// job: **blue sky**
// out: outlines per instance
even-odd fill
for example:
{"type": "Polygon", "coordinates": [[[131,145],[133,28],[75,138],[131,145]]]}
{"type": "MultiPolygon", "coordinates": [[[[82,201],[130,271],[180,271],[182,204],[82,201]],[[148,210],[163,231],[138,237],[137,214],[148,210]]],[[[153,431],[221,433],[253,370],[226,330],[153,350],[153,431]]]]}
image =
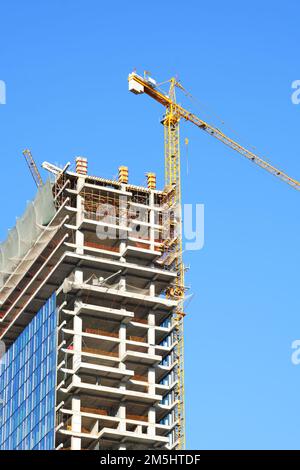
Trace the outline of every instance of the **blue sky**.
{"type": "MultiPolygon", "coordinates": [[[[128,164],[132,183],[144,184],[146,171],[157,171],[160,186],[163,182],[163,129],[160,122],[163,110],[147,96],[136,97],[127,91],[127,75],[134,68],[141,72],[146,69],[161,82],[175,74],[201,103],[190,108],[200,116],[221,127],[216,114],[226,122],[224,130],[245,145],[251,145],[293,176],[300,179],[299,107],[291,103],[291,82],[300,78],[297,51],[299,40],[299,1],[208,2],[200,1],[105,2],[93,0],[12,1],[1,4],[0,49],[0,77],[7,85],[7,104],[0,106],[1,215],[0,238],[5,239],[7,229],[15,224],[15,217],[24,211],[25,201],[33,197],[35,189],[22,157],[22,150],[29,146],[39,164],[46,160],[63,164],[78,155],[88,156],[90,173],[110,177],[116,175],[119,164],[128,164]]],[[[183,202],[205,204],[205,247],[200,251],[186,253],[186,263],[191,265],[187,280],[194,297],[188,306],[186,321],[186,383],[187,443],[189,448],[214,449],[300,449],[299,415],[300,368],[291,363],[291,342],[300,337],[299,264],[299,210],[300,194],[189,124],[182,123],[181,136],[189,138],[189,172],[183,167],[183,202]]]]}

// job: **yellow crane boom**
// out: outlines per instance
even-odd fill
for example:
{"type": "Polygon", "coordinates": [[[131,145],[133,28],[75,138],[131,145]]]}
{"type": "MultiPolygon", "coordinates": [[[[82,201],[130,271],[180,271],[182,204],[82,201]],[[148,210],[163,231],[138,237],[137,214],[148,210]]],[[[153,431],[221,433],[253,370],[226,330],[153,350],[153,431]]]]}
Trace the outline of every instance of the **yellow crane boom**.
{"type": "MultiPolygon", "coordinates": [[[[186,120],[191,122],[204,131],[211,135],[259,166],[280,179],[294,188],[300,191],[300,182],[292,178],[263,159],[224,134],[221,130],[209,124],[181,106],[172,100],[171,95],[166,95],[153,86],[146,77],[142,77],[134,73],[129,75],[129,87],[131,91],[137,94],[144,92],[167,108],[172,107],[175,115],[186,120]]],[[[170,82],[182,89],[183,88],[175,79],[171,79],[170,82]]]]}
{"type": "Polygon", "coordinates": [[[32,155],[30,150],[29,149],[25,149],[23,152],[23,154],[24,156],[29,169],[35,182],[37,187],[41,186],[43,185],[43,181],[39,171],[32,155]]]}
{"type": "Polygon", "coordinates": [[[177,424],[176,449],[185,449],[185,412],[184,389],[184,340],[183,329],[185,285],[184,280],[184,266],[182,252],[182,233],[180,161],[179,123],[181,118],[192,123],[210,135],[214,137],[246,158],[291,186],[295,189],[300,190],[300,183],[241,145],[226,135],[222,131],[206,122],[176,103],[175,87],[185,90],[180,83],[174,78],[169,79],[170,86],[168,94],[160,90],[155,81],[145,73],[143,77],[134,72],[128,76],[129,90],[136,94],[145,93],[165,107],[166,112],[162,122],[164,126],[165,160],[165,185],[167,189],[173,188],[172,197],[168,205],[177,208],[176,235],[167,249],[171,251],[172,259],[175,259],[175,266],[177,273],[177,279],[174,286],[166,293],[168,297],[177,300],[177,306],[174,316],[176,327],[178,344],[177,349],[178,364],[177,369],[178,380],[177,393],[177,424]]]}

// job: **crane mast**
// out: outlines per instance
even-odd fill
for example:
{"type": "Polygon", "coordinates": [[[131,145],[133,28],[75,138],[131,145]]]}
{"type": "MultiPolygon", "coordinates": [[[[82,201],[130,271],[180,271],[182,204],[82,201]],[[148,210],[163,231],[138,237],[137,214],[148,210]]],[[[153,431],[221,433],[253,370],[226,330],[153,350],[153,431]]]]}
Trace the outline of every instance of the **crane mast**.
{"type": "Polygon", "coordinates": [[[135,93],[139,93],[148,90],[148,94],[153,97],[164,105],[166,109],[165,115],[162,121],[164,128],[165,173],[165,186],[168,196],[166,200],[169,207],[174,213],[175,227],[174,225],[175,232],[172,238],[172,246],[167,248],[171,253],[175,262],[175,267],[177,274],[175,285],[168,289],[166,293],[167,297],[177,301],[177,305],[174,316],[177,339],[177,428],[176,426],[177,434],[176,439],[178,449],[185,449],[185,418],[184,385],[184,300],[185,292],[184,275],[185,271],[183,262],[182,247],[182,220],[181,197],[180,145],[180,139],[179,126],[181,118],[176,101],[176,95],[175,90],[177,81],[173,78],[170,80],[169,97],[155,97],[156,90],[148,79],[143,79],[132,73],[129,77],[129,89],[135,93]],[[135,82],[136,77],[142,81],[135,82]],[[146,87],[143,84],[145,81],[146,87]]]}
{"type": "Polygon", "coordinates": [[[175,90],[176,82],[172,78],[169,91],[171,102],[166,108],[166,113],[162,122],[164,127],[165,167],[165,185],[167,189],[171,190],[171,196],[167,200],[168,206],[174,208],[176,221],[175,228],[176,233],[173,236],[172,254],[174,256],[177,275],[175,286],[171,288],[167,291],[167,297],[177,300],[177,306],[174,317],[176,327],[177,343],[177,378],[178,382],[177,391],[177,415],[178,423],[176,436],[180,449],[185,449],[185,414],[184,391],[184,326],[183,322],[184,314],[184,268],[182,252],[182,220],[181,197],[180,145],[179,125],[180,119],[175,105],[176,101],[175,90]]]}
{"type": "Polygon", "coordinates": [[[177,300],[177,307],[174,314],[176,327],[178,344],[177,348],[178,364],[177,368],[178,382],[177,393],[178,407],[177,420],[178,418],[177,431],[178,449],[185,449],[185,413],[184,390],[184,341],[183,328],[185,288],[184,277],[185,272],[182,251],[182,228],[180,162],[180,138],[179,131],[180,119],[185,119],[245,157],[250,161],[272,174],[295,189],[300,191],[300,182],[296,180],[241,145],[229,137],[220,130],[206,122],[177,103],[175,91],[176,87],[185,91],[182,85],[174,78],[169,79],[170,86],[168,94],[160,90],[155,81],[145,73],[144,78],[134,72],[128,76],[129,90],[136,94],[145,93],[164,106],[166,111],[162,123],[164,127],[165,169],[165,181],[166,191],[170,192],[171,196],[168,201],[170,207],[175,207],[176,213],[176,235],[171,243],[176,265],[177,277],[175,285],[166,292],[168,297],[177,300]]]}

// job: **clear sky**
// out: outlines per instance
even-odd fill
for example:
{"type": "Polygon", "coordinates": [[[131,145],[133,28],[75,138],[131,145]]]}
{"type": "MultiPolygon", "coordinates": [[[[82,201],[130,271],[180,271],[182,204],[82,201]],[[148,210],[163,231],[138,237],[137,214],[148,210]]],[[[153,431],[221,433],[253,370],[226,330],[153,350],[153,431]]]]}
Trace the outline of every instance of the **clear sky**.
{"type": "MultiPolygon", "coordinates": [[[[63,164],[80,154],[88,157],[90,174],[114,177],[120,164],[129,165],[131,183],[144,184],[146,171],[157,171],[160,186],[163,182],[163,129],[160,123],[163,108],[146,96],[136,97],[127,91],[127,74],[134,68],[141,72],[148,69],[160,82],[176,75],[201,103],[190,107],[195,113],[221,127],[217,114],[226,122],[225,130],[243,144],[252,146],[300,180],[300,147],[299,136],[300,106],[293,105],[291,99],[291,82],[300,78],[298,48],[299,40],[299,1],[221,1],[207,2],[202,0],[146,2],[137,1],[63,0],[11,0],[2,3],[0,9],[0,79],[5,81],[7,89],[7,105],[0,105],[1,222],[0,235],[2,240],[35,191],[34,184],[22,158],[22,149],[29,147],[39,164],[46,160],[63,164]]],[[[203,250],[186,253],[186,263],[190,265],[187,282],[194,296],[187,309],[186,326],[186,385],[187,447],[205,449],[300,448],[300,368],[291,363],[291,342],[300,338],[299,266],[300,194],[189,124],[182,122],[181,135],[189,138],[189,170],[187,174],[185,149],[182,150],[183,200],[188,203],[205,205],[205,244],[203,250]]]]}

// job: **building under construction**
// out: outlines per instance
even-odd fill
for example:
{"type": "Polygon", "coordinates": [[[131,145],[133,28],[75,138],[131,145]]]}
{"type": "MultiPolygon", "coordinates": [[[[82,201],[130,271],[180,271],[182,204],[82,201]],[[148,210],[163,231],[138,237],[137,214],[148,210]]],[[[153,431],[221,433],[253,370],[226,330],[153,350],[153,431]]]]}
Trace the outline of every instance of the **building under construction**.
{"type": "Polygon", "coordinates": [[[133,71],[128,78],[130,91],[137,95],[146,94],[164,107],[165,188],[157,191],[155,175],[149,172],[147,188],[128,183],[128,169],[120,166],[118,181],[89,176],[86,158],[77,158],[75,172],[70,171],[69,163],[62,169],[48,163],[42,164],[52,175],[54,181],[44,184],[29,150],[24,152],[30,170],[39,189],[36,197],[0,246],[0,338],[8,348],[0,372],[0,401],[1,408],[0,449],[185,449],[183,329],[185,287],[182,242],[182,229],[179,126],[181,118],[189,122],[295,189],[300,191],[300,182],[291,177],[177,103],[174,90],[181,90],[187,96],[192,97],[175,78],[159,84],[146,73],[142,77],[133,71]],[[170,84],[167,92],[162,89],[164,83],[170,84]]]}
{"type": "Polygon", "coordinates": [[[60,450],[141,449],[178,449],[184,446],[184,413],[181,339],[175,312],[179,305],[174,292],[178,278],[176,254],[172,247],[177,237],[173,210],[174,188],[157,191],[154,173],[147,174],[147,187],[134,186],[128,182],[128,168],[120,167],[118,181],[88,175],[86,158],[77,158],[75,171],[45,163],[44,167],[51,173],[52,181],[44,184],[37,180],[39,188],[35,200],[28,205],[25,212],[0,248],[1,289],[0,294],[0,338],[8,348],[0,372],[0,449],[56,449],[60,450]]]}

